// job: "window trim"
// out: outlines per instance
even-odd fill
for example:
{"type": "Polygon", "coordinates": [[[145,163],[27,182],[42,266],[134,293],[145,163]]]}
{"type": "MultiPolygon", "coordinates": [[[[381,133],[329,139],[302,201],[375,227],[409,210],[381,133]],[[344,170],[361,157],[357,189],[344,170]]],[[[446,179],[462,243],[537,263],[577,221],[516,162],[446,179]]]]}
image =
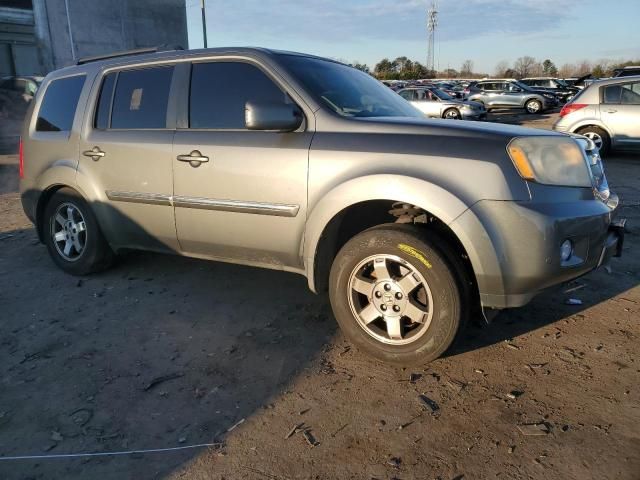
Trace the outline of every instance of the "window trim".
{"type": "Polygon", "coordinates": [[[194,64],[219,62],[220,63],[245,63],[253,66],[257,68],[271,80],[281,91],[287,95],[293,104],[297,106],[303,116],[303,120],[299,128],[291,133],[298,133],[307,131],[308,120],[305,109],[301,107],[299,103],[290,92],[290,89],[259,62],[253,59],[245,57],[228,57],[223,56],[214,58],[204,58],[190,59],[188,62],[188,75],[186,75],[187,88],[183,90],[187,92],[187,94],[178,105],[176,131],[207,132],[243,132],[264,133],[263,131],[255,130],[249,130],[245,128],[238,129],[222,128],[190,128],[190,121],[191,80],[194,64]]]}

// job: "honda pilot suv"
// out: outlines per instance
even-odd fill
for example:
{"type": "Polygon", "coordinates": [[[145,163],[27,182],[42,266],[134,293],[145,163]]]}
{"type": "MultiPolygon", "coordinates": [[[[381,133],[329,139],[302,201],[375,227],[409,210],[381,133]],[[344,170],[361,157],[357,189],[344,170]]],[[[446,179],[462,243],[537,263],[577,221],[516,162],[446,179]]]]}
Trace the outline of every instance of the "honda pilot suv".
{"type": "Polygon", "coordinates": [[[497,108],[512,108],[523,109],[527,112],[532,114],[541,113],[546,110],[556,107],[559,103],[557,97],[552,92],[533,89],[523,83],[513,80],[493,80],[472,82],[465,91],[465,98],[471,101],[481,103],[489,110],[497,108]]]}
{"type": "MultiPolygon", "coordinates": [[[[49,74],[38,92],[23,129],[20,153],[21,196],[24,209],[57,266],[72,275],[86,275],[111,266],[118,251],[140,249],[287,271],[305,275],[313,292],[328,292],[335,317],[349,339],[361,349],[382,360],[407,365],[427,362],[441,355],[460,334],[466,321],[479,305],[486,311],[522,306],[543,290],[587,273],[620,252],[622,231],[616,217],[617,197],[610,192],[596,147],[585,137],[503,125],[426,119],[417,109],[369,75],[337,62],[307,55],[259,49],[233,48],[124,54],[90,59],[49,74]]],[[[213,291],[204,301],[221,301],[213,291]]]]}

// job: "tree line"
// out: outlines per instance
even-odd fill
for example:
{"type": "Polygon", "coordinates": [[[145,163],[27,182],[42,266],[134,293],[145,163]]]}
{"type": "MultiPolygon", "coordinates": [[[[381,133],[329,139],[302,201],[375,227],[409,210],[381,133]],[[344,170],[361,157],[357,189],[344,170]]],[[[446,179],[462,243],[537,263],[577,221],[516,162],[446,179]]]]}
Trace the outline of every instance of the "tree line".
{"type": "Polygon", "coordinates": [[[559,67],[550,59],[539,60],[530,56],[524,56],[517,59],[512,63],[505,61],[498,62],[492,75],[485,72],[478,72],[474,70],[474,62],[469,59],[464,61],[459,69],[449,68],[441,71],[429,70],[424,65],[405,56],[401,56],[393,60],[384,58],[371,69],[368,65],[357,62],[350,63],[356,68],[372,75],[381,80],[410,80],[434,78],[481,78],[488,77],[523,78],[535,76],[545,76],[565,78],[574,77],[579,77],[590,74],[594,77],[599,78],[611,76],[614,70],[629,65],[640,65],[640,60],[632,61],[616,61],[605,59],[595,62],[585,60],[575,63],[566,63],[559,67]]]}

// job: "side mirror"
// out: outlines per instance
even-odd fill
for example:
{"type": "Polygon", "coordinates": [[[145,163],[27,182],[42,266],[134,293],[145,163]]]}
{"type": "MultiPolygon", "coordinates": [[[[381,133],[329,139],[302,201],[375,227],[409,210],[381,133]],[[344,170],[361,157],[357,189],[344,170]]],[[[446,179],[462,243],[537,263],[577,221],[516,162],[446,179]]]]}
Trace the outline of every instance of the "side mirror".
{"type": "Polygon", "coordinates": [[[298,107],[294,104],[276,103],[261,103],[247,102],[245,106],[245,125],[248,130],[263,130],[270,131],[289,132],[297,130],[302,123],[303,117],[302,113],[298,107]]]}

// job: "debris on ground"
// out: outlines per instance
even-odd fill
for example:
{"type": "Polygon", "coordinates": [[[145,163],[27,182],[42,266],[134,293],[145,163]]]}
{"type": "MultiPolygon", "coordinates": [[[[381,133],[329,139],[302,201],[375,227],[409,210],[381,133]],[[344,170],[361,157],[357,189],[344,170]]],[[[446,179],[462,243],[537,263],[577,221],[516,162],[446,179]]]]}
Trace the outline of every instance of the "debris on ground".
{"type": "Polygon", "coordinates": [[[89,409],[84,408],[80,408],[72,412],[69,416],[75,424],[81,427],[85,425],[90,421],[93,416],[93,411],[89,409]]]}
{"type": "Polygon", "coordinates": [[[575,298],[568,298],[565,302],[566,305],[578,306],[583,304],[583,301],[579,299],[575,298]]]}
{"type": "Polygon", "coordinates": [[[512,391],[506,394],[507,398],[515,400],[516,399],[521,396],[525,393],[524,391],[514,390],[512,390],[512,391]]]}
{"type": "Polygon", "coordinates": [[[458,393],[460,393],[466,386],[466,384],[460,381],[453,379],[448,379],[447,381],[447,385],[453,390],[458,393]]]}
{"type": "Polygon", "coordinates": [[[436,402],[425,395],[421,393],[418,397],[418,399],[421,404],[421,405],[430,410],[432,414],[434,414],[439,411],[440,407],[439,406],[436,402]]]}
{"type": "Polygon", "coordinates": [[[233,425],[227,429],[227,432],[231,432],[232,431],[243,423],[245,422],[245,418],[243,418],[237,422],[233,425]]]}
{"type": "Polygon", "coordinates": [[[318,446],[320,444],[319,443],[313,435],[310,429],[306,429],[302,431],[302,433],[307,443],[312,447],[318,446]]]}
{"type": "Polygon", "coordinates": [[[289,438],[299,431],[301,431],[303,426],[304,426],[304,422],[297,424],[291,428],[291,429],[286,435],[284,438],[287,439],[289,438]]]}
{"type": "Polygon", "coordinates": [[[394,468],[400,468],[400,466],[402,462],[401,458],[397,457],[391,457],[388,461],[387,463],[394,468]]]}
{"type": "Polygon", "coordinates": [[[517,426],[521,433],[526,436],[539,436],[548,434],[550,431],[549,425],[545,422],[538,422],[540,423],[522,424],[517,426]]]}
{"type": "Polygon", "coordinates": [[[331,435],[332,439],[333,438],[340,432],[350,424],[347,423],[343,425],[334,432],[331,435]]]}
{"type": "Polygon", "coordinates": [[[409,382],[413,384],[417,381],[422,377],[422,374],[416,373],[411,373],[409,378],[409,382]]]}
{"type": "Polygon", "coordinates": [[[60,442],[63,441],[63,437],[61,433],[57,431],[52,431],[51,434],[50,439],[56,442],[60,442]]]}
{"type": "Polygon", "coordinates": [[[185,373],[177,372],[170,374],[166,375],[157,377],[153,379],[144,387],[144,391],[150,390],[160,384],[168,381],[183,377],[185,373]]]}

